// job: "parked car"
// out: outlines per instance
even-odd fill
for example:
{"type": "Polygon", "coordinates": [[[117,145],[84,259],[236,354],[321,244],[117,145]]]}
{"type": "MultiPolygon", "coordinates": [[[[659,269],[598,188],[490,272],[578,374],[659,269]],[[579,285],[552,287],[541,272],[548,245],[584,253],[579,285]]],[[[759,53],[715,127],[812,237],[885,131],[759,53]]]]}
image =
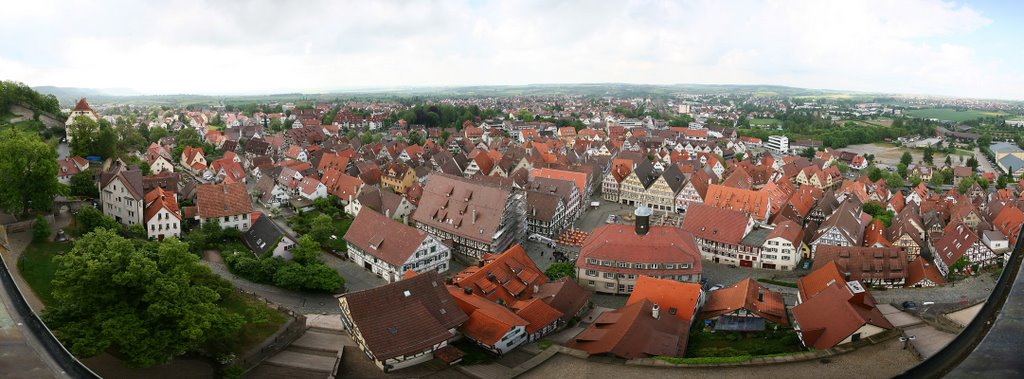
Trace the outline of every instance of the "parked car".
{"type": "Polygon", "coordinates": [[[722,284],[716,284],[707,290],[710,292],[711,291],[715,291],[726,287],[722,284]]]}
{"type": "Polygon", "coordinates": [[[906,310],[916,309],[917,307],[916,303],[912,301],[906,301],[902,303],[902,307],[906,310]]]}

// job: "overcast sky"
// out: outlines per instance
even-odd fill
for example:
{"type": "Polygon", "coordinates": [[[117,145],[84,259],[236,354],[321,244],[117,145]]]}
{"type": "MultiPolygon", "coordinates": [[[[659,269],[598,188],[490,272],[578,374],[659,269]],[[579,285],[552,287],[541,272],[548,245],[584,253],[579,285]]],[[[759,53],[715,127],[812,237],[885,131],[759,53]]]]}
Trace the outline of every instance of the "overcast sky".
{"type": "Polygon", "coordinates": [[[130,88],[146,94],[190,93],[219,94],[328,91],[333,89],[408,86],[618,82],[641,83],[772,84],[814,88],[1024,100],[1024,26],[1020,21],[1024,2],[948,2],[921,0],[877,1],[550,1],[292,1],[65,1],[31,0],[5,2],[0,20],[0,77],[34,85],[98,88],[130,88]]]}

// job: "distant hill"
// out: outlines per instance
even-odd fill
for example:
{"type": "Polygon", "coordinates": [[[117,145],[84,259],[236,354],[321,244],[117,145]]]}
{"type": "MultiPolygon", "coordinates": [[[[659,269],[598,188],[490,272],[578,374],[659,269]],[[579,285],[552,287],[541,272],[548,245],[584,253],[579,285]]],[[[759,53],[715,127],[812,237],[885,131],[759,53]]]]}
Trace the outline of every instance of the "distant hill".
{"type": "Polygon", "coordinates": [[[123,88],[95,89],[91,88],[60,87],[54,86],[37,86],[32,88],[38,92],[44,94],[52,94],[64,105],[72,105],[79,99],[83,97],[100,100],[121,97],[130,97],[139,96],[143,94],[131,89],[123,88]]]}

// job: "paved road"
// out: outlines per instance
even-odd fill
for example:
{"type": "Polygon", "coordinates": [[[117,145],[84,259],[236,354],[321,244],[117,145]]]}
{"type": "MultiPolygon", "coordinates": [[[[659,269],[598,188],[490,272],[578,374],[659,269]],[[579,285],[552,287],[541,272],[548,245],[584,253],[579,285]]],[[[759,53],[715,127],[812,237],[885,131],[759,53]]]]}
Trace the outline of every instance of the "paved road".
{"type": "Polygon", "coordinates": [[[981,152],[979,148],[975,147],[973,151],[975,159],[979,162],[979,170],[986,172],[991,172],[998,173],[998,172],[989,161],[987,157],[981,152]]]}
{"type": "MultiPolygon", "coordinates": [[[[55,378],[68,377],[54,360],[46,352],[39,341],[25,323],[25,316],[17,313],[8,295],[8,289],[4,281],[0,281],[0,371],[5,378],[55,378]]],[[[11,257],[4,248],[0,246],[0,253],[4,253],[5,259],[11,257]]]]}
{"type": "Polygon", "coordinates": [[[203,263],[209,266],[212,272],[228,280],[238,288],[249,292],[253,292],[275,303],[279,304],[299,313],[310,314],[339,314],[340,310],[336,299],[330,294],[322,294],[306,293],[282,289],[274,286],[255,283],[231,274],[223,264],[203,259],[203,263]]]}

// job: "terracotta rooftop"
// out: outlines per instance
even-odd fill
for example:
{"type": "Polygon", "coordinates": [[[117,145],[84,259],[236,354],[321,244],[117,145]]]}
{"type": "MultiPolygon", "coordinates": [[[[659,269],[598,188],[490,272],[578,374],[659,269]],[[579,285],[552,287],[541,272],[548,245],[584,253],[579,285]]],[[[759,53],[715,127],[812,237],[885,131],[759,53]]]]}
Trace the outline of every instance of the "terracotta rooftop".
{"type": "Polygon", "coordinates": [[[223,217],[251,213],[253,210],[245,184],[240,183],[220,184],[208,184],[198,186],[198,190],[196,202],[198,216],[203,219],[214,217],[223,217]]]}
{"type": "Polygon", "coordinates": [[[702,291],[701,284],[694,283],[680,282],[673,280],[661,279],[640,275],[634,286],[634,290],[625,304],[628,305],[648,300],[660,306],[663,315],[672,316],[684,321],[692,322],[695,313],[700,306],[702,291]]]}
{"type": "Polygon", "coordinates": [[[687,212],[683,225],[683,229],[702,239],[734,244],[738,244],[743,239],[749,219],[747,215],[742,211],[726,209],[698,203],[688,207],[687,212]]]}
{"type": "Polygon", "coordinates": [[[505,304],[511,304],[518,300],[532,297],[535,291],[534,286],[547,282],[547,278],[543,273],[529,257],[521,245],[516,244],[500,254],[491,254],[485,255],[481,267],[470,267],[452,276],[452,284],[462,288],[471,288],[474,293],[482,295],[492,302],[500,300],[505,304]]]}
{"type": "Polygon", "coordinates": [[[661,309],[660,318],[654,318],[652,314],[654,303],[646,298],[619,309],[603,313],[593,323],[567,343],[567,347],[585,351],[592,355],[611,354],[626,359],[661,356],[684,357],[690,323],[675,317],[667,316],[667,309],[661,309]]]}
{"type": "Polygon", "coordinates": [[[707,301],[702,308],[701,319],[711,318],[730,313],[740,309],[744,309],[768,321],[785,326],[789,324],[784,301],[781,293],[771,291],[751,278],[747,278],[732,286],[714,291],[709,292],[707,301]]]}

